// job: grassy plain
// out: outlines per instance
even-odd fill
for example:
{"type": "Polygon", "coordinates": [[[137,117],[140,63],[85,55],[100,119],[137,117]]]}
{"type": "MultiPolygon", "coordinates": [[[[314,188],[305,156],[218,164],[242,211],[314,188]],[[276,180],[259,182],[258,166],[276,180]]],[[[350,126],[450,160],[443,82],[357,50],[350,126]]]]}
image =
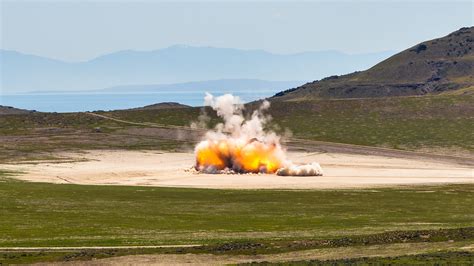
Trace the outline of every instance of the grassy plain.
{"type": "Polygon", "coordinates": [[[192,244],[206,244],[205,248],[171,249],[145,249],[141,250],[78,252],[48,252],[2,253],[4,262],[55,260],[63,260],[72,254],[74,259],[82,259],[141,253],[182,253],[253,254],[286,252],[296,250],[333,247],[415,242],[432,242],[452,240],[474,241],[474,214],[471,209],[474,204],[474,185],[465,185],[349,190],[292,191],[276,190],[221,190],[108,186],[89,186],[22,182],[3,177],[0,183],[0,211],[5,219],[0,219],[0,247],[98,246],[192,244]]]}
{"type": "Polygon", "coordinates": [[[474,214],[471,209],[474,204],[474,185],[457,185],[432,187],[327,191],[239,190],[223,190],[105,186],[87,186],[63,184],[30,183],[6,180],[0,183],[1,216],[9,218],[0,220],[0,246],[47,246],[144,245],[210,243],[235,240],[254,239],[320,239],[365,234],[381,233],[387,231],[469,227],[474,226],[474,214]]]}

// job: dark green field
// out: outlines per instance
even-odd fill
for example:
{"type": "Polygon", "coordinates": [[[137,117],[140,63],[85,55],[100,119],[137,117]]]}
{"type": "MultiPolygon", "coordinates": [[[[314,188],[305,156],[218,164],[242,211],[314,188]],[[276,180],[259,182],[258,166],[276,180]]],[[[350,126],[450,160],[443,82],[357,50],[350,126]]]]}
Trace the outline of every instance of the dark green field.
{"type": "MultiPolygon", "coordinates": [[[[251,252],[270,253],[312,248],[427,241],[446,241],[452,239],[474,242],[474,214],[471,209],[474,204],[474,185],[459,185],[384,189],[297,191],[265,190],[218,190],[106,186],[58,185],[40,183],[26,183],[4,178],[0,184],[0,212],[5,219],[0,219],[0,247],[98,246],[181,244],[207,244],[209,248],[187,250],[193,253],[219,253],[219,247],[228,243],[248,243],[226,252],[241,254],[251,252]],[[436,231],[440,228],[454,228],[450,231],[436,231]],[[469,228],[465,232],[455,228],[469,228]],[[294,244],[294,239],[303,244],[294,244]]],[[[18,258],[9,253],[3,255],[5,261],[16,262],[22,259],[41,260],[61,259],[72,252],[37,255],[34,251],[18,258]]],[[[125,252],[115,251],[109,254],[99,252],[83,257],[93,256],[104,257],[123,254],[146,253],[161,253],[167,250],[139,250],[125,252]]],[[[173,249],[166,252],[180,252],[173,249]]]]}
{"type": "Polygon", "coordinates": [[[253,190],[248,191],[106,186],[57,185],[9,181],[2,181],[0,185],[1,216],[9,219],[0,219],[0,246],[50,246],[141,245],[211,243],[234,240],[269,238],[288,239],[319,239],[354,235],[379,233],[384,231],[467,227],[474,226],[474,214],[471,209],[474,204],[474,185],[468,185],[368,190],[306,191],[253,190]]]}

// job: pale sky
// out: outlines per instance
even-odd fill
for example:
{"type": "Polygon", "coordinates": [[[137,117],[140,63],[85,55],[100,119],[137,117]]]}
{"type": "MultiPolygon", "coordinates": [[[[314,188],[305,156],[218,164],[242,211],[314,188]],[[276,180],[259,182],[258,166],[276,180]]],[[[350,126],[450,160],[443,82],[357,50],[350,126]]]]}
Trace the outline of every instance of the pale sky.
{"type": "Polygon", "coordinates": [[[366,2],[357,1],[333,2],[309,1],[305,2],[283,1],[234,2],[230,1],[210,2],[193,1],[189,2],[138,1],[25,1],[1,0],[1,48],[70,61],[88,60],[99,55],[127,49],[140,50],[154,50],[178,44],[246,49],[261,49],[276,53],[293,53],[306,51],[337,50],[349,53],[362,53],[392,50],[399,51],[422,41],[443,36],[462,27],[473,25],[473,1],[419,1],[388,1],[366,2]]]}

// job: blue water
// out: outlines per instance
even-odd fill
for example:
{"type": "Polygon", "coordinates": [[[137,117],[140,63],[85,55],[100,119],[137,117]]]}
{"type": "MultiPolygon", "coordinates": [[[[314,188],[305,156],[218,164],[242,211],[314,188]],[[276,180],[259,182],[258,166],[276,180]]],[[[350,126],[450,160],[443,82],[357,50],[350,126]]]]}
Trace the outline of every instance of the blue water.
{"type": "MultiPolygon", "coordinates": [[[[168,92],[146,93],[132,93],[112,94],[90,93],[66,94],[34,94],[0,95],[0,105],[11,106],[18,108],[46,112],[76,112],[80,111],[113,110],[141,107],[147,105],[163,102],[180,102],[178,103],[194,106],[202,106],[204,101],[205,92],[199,91],[197,92],[168,92]]],[[[231,93],[238,96],[245,102],[261,99],[273,95],[276,91],[257,91],[253,92],[243,91],[237,91],[231,93]]]]}

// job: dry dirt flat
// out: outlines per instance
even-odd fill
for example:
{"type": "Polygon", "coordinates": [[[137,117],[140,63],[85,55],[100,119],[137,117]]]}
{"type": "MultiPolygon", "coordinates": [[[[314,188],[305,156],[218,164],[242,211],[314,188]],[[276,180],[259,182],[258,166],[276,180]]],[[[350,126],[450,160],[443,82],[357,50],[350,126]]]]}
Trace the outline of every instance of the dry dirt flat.
{"type": "Polygon", "coordinates": [[[349,188],[377,187],[405,185],[460,183],[474,183],[474,169],[469,166],[446,162],[442,162],[419,158],[415,159],[394,158],[385,156],[363,155],[336,153],[323,153],[289,152],[289,158],[297,163],[319,162],[323,168],[324,176],[314,177],[285,177],[267,174],[220,175],[204,174],[198,174],[190,170],[194,162],[194,157],[192,153],[171,153],[143,151],[106,151],[102,150],[76,154],[64,154],[69,158],[74,157],[77,161],[67,160],[63,162],[41,162],[0,165],[3,169],[23,172],[15,177],[22,180],[38,182],[109,185],[129,185],[171,187],[182,187],[227,189],[326,189],[349,188]]]}

